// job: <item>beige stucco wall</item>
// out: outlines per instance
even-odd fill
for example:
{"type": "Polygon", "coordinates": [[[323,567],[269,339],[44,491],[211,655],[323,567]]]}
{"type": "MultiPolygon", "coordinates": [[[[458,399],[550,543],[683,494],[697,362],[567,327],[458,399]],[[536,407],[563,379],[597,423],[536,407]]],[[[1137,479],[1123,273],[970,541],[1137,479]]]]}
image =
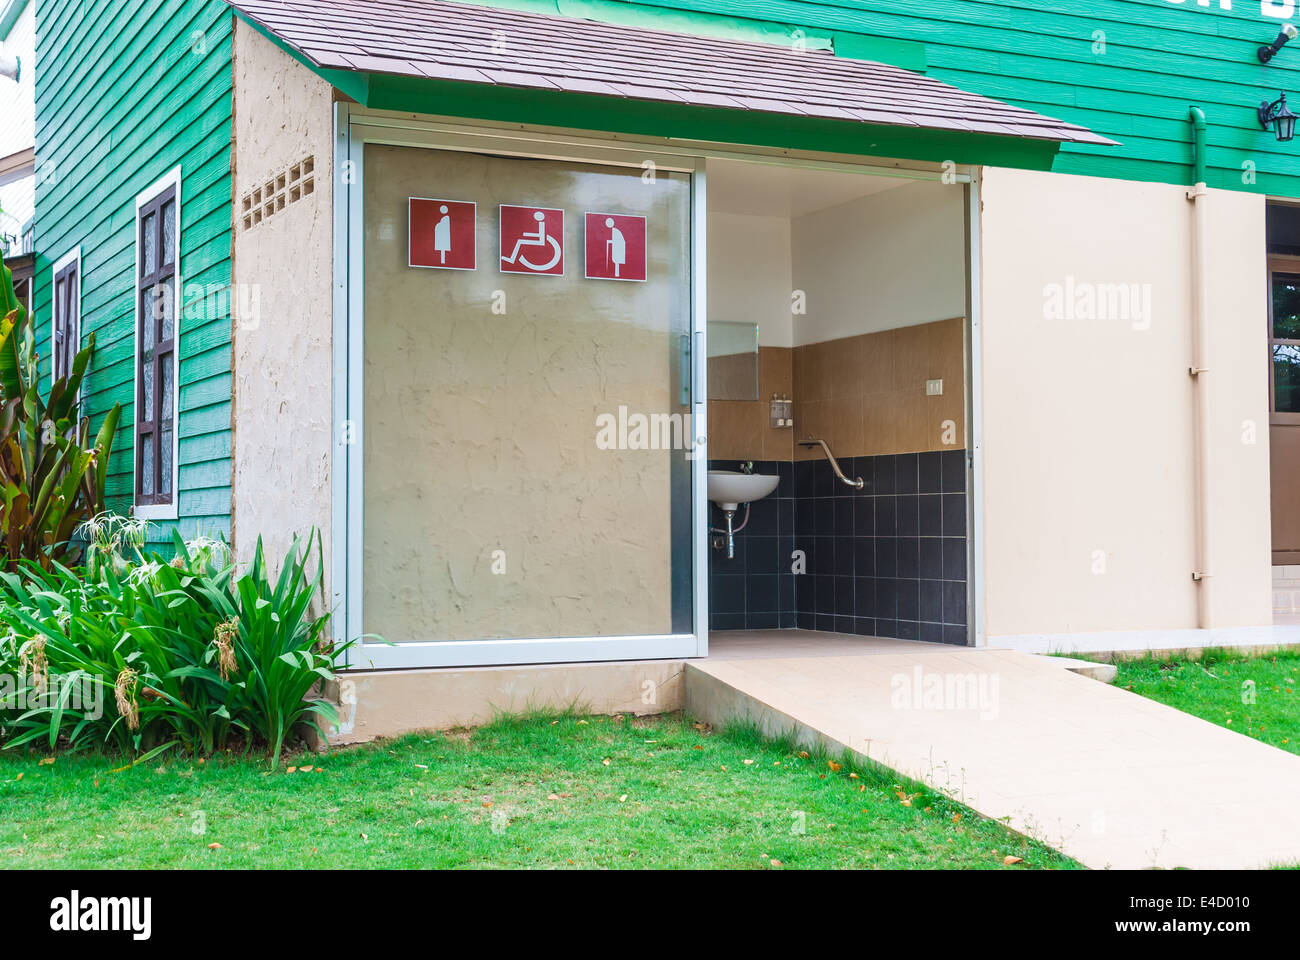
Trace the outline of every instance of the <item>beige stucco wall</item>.
{"type": "MultiPolygon", "coordinates": [[[[235,17],[233,188],[235,215],[233,250],[234,313],[233,350],[234,493],[232,527],[236,553],[247,558],[261,535],[272,558],[281,555],[294,534],[319,529],[328,555],[331,517],[332,216],[331,212],[333,89],[235,17]],[[272,202],[276,209],[246,230],[244,198],[271,182],[273,189],[260,203],[272,202]],[[289,175],[307,157],[313,158],[312,190],[293,197],[289,175]],[[277,178],[287,176],[282,189],[277,178]]],[[[298,168],[299,184],[308,177],[298,168]]]]}
{"type": "MultiPolygon", "coordinates": [[[[982,245],[984,544],[988,636],[1196,627],[1193,387],[1191,383],[1192,210],[1183,187],[988,168],[983,181],[982,245]],[[1050,319],[1044,314],[1050,285],[1064,286],[1134,284],[1150,294],[1150,308],[1112,319],[1050,319]]],[[[1212,512],[1214,627],[1269,624],[1269,461],[1267,427],[1263,197],[1213,190],[1204,202],[1209,219],[1212,512]]]]}

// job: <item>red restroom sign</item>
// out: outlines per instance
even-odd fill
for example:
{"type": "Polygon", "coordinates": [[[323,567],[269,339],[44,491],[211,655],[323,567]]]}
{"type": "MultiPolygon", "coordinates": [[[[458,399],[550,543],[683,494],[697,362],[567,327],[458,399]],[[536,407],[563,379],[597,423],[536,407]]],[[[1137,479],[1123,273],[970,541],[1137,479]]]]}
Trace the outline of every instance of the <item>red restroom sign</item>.
{"type": "Polygon", "coordinates": [[[419,198],[409,198],[409,266],[414,267],[466,270],[476,270],[476,206],[475,202],[419,198]]]}
{"type": "Polygon", "coordinates": [[[565,233],[565,215],[563,209],[501,204],[500,209],[500,241],[499,264],[501,272],[510,273],[561,276],[565,273],[564,243],[565,233]]]}
{"type": "Polygon", "coordinates": [[[591,279],[645,281],[647,277],[647,222],[645,217],[602,213],[585,213],[585,277],[591,279]]]}

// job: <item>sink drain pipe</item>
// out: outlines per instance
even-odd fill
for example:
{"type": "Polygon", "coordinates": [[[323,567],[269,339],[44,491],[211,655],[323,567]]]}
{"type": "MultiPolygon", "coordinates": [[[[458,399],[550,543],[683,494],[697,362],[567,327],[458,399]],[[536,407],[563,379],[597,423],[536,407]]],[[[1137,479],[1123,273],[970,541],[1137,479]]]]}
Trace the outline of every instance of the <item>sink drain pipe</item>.
{"type": "Polygon", "coordinates": [[[1193,184],[1186,194],[1192,205],[1191,301],[1192,311],[1192,361],[1189,371],[1193,385],[1195,503],[1195,552],[1193,578],[1197,585],[1197,624],[1202,629],[1211,628],[1213,619],[1211,562],[1212,538],[1211,510],[1213,505],[1210,460],[1210,383],[1208,362],[1210,333],[1208,295],[1207,213],[1205,207],[1208,190],[1206,183],[1206,118],[1202,109],[1192,106],[1190,110],[1194,144],[1194,167],[1193,184]]]}
{"type": "Polygon", "coordinates": [[[724,510],[727,525],[725,530],[710,526],[710,533],[716,535],[714,543],[715,550],[725,545],[727,559],[735,559],[735,535],[743,530],[749,521],[750,513],[750,503],[744,503],[744,519],[739,526],[732,527],[736,510],[724,510]],[[721,539],[725,535],[725,542],[721,539]]]}

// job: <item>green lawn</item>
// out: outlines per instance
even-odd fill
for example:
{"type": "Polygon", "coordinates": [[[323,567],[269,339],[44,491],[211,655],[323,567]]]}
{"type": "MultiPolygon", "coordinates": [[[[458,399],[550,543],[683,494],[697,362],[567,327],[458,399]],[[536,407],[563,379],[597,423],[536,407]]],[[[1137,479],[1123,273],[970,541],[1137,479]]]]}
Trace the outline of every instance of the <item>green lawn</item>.
{"type": "Polygon", "coordinates": [[[1150,658],[1119,662],[1116,685],[1292,753],[1300,754],[1300,653],[1291,651],[1252,657],[1218,650],[1206,651],[1199,660],[1158,660],[1150,658]]]}
{"type": "Polygon", "coordinates": [[[885,770],[854,768],[740,731],[713,733],[679,717],[645,719],[562,716],[504,720],[472,732],[422,736],[291,759],[274,773],[254,760],[165,757],[129,769],[104,756],[61,756],[43,765],[42,754],[0,753],[0,865],[14,867],[120,867],[421,868],[425,867],[644,868],[1070,868],[1075,862],[885,770]]]}

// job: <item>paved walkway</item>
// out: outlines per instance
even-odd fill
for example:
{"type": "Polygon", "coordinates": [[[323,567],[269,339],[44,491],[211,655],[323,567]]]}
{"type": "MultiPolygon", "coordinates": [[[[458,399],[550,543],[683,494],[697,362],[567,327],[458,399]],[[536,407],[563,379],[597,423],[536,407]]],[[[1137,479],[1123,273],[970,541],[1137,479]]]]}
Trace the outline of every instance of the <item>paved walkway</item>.
{"type": "Polygon", "coordinates": [[[1094,868],[1238,868],[1300,861],[1300,828],[1294,814],[1300,791],[1300,758],[1115,687],[1068,672],[1050,659],[1013,651],[973,650],[891,641],[872,642],[824,634],[803,637],[799,656],[782,656],[776,635],[769,633],[762,651],[733,634],[720,646],[711,640],[711,657],[687,663],[687,710],[714,724],[745,715],[776,733],[800,726],[802,732],[847,747],[946,792],[991,818],[999,818],[1094,868]]]}

